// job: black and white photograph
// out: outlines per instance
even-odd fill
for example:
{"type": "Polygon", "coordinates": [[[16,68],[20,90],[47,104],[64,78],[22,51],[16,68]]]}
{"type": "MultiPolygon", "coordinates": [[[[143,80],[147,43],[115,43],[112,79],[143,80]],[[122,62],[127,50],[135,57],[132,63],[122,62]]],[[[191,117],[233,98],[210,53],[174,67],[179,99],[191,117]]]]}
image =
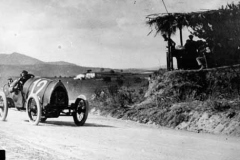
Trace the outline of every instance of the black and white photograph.
{"type": "Polygon", "coordinates": [[[236,160],[240,159],[240,0],[77,0],[0,0],[0,160],[236,160]]]}

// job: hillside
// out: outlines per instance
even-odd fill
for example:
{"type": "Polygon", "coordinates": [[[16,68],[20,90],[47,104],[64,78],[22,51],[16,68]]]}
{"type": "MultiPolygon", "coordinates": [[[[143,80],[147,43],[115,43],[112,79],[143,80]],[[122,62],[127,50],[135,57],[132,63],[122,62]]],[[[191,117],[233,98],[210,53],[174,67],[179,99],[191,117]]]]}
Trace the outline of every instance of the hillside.
{"type": "Polygon", "coordinates": [[[98,104],[94,109],[104,115],[110,115],[117,118],[133,120],[138,122],[158,125],[176,129],[181,129],[199,133],[202,132],[216,134],[223,134],[227,135],[240,136],[240,102],[239,98],[240,94],[240,65],[224,67],[198,71],[194,70],[176,71],[172,71],[168,72],[161,70],[154,75],[148,87],[145,97],[136,101],[132,98],[136,98],[140,94],[129,90],[121,90],[114,100],[114,103],[111,103],[111,97],[107,97],[108,103],[103,101],[102,106],[98,104]],[[137,103],[126,105],[121,101],[130,99],[124,95],[131,95],[132,99],[137,103]],[[117,97],[121,97],[120,102],[115,102],[117,97]]]}
{"type": "Polygon", "coordinates": [[[90,69],[94,72],[96,71],[100,71],[100,68],[88,67],[84,67],[71,63],[62,61],[52,62],[44,62],[34,58],[18,53],[14,53],[10,54],[0,54],[0,76],[4,78],[8,77],[19,76],[20,72],[23,70],[27,70],[31,73],[38,76],[51,77],[57,77],[62,76],[60,77],[69,76],[74,76],[81,73],[85,72],[90,69]]]}
{"type": "Polygon", "coordinates": [[[61,61],[57,61],[55,62],[45,62],[45,64],[54,65],[77,65],[72,63],[61,61]]]}
{"type": "MultiPolygon", "coordinates": [[[[50,62],[46,62],[38,60],[38,59],[27,56],[23,54],[17,53],[13,52],[15,53],[9,54],[0,54],[0,76],[6,79],[6,77],[20,76],[19,75],[22,70],[27,70],[31,73],[38,76],[49,77],[64,77],[75,76],[81,73],[84,73],[88,71],[86,70],[90,70],[93,72],[103,72],[101,71],[107,72],[113,69],[109,68],[107,68],[89,67],[79,66],[75,64],[63,61],[50,62]]],[[[130,73],[128,72],[135,73],[140,73],[148,71],[149,73],[149,70],[145,69],[114,69],[115,72],[119,72],[130,73]]]]}
{"type": "Polygon", "coordinates": [[[43,63],[45,64],[27,65],[0,65],[0,73],[1,77],[18,76],[20,74],[22,70],[26,70],[33,74],[38,76],[49,77],[57,77],[62,76],[60,77],[70,76],[74,76],[80,73],[83,73],[90,69],[93,71],[99,71],[99,68],[83,67],[75,65],[59,65],[51,64],[43,63]]]}
{"type": "Polygon", "coordinates": [[[15,52],[11,54],[0,54],[0,65],[30,65],[43,64],[44,62],[34,58],[18,53],[15,52]]]}

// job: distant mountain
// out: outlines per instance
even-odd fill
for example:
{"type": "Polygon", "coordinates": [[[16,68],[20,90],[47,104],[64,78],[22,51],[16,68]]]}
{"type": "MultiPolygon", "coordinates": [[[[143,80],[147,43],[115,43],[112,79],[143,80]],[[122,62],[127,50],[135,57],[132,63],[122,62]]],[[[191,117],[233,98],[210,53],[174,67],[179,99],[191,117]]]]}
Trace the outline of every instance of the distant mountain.
{"type": "Polygon", "coordinates": [[[17,76],[18,77],[22,70],[26,70],[33,74],[37,76],[50,77],[57,77],[62,76],[60,77],[70,76],[74,76],[78,74],[88,72],[86,71],[90,69],[94,72],[96,72],[100,71],[100,68],[89,67],[85,67],[79,66],[75,64],[62,61],[54,62],[44,62],[34,58],[18,53],[14,53],[10,54],[0,54],[0,77],[5,77],[3,78],[9,77],[13,77],[17,76]]]}
{"type": "Polygon", "coordinates": [[[94,72],[98,72],[101,70],[98,68],[86,67],[82,67],[75,65],[55,65],[49,64],[45,63],[47,64],[28,65],[0,65],[0,77],[7,77],[16,76],[18,77],[22,71],[23,70],[27,70],[28,72],[33,74],[37,76],[44,77],[64,77],[75,76],[81,73],[85,73],[90,69],[94,72]]]}
{"type": "Polygon", "coordinates": [[[15,52],[11,54],[0,54],[0,65],[30,65],[43,64],[44,62],[34,58],[18,53],[15,52]]]}
{"type": "Polygon", "coordinates": [[[158,66],[146,68],[133,68],[121,69],[125,72],[137,73],[146,72],[152,72],[156,71],[160,69],[166,69],[166,66],[164,65],[160,65],[162,66],[158,66]]]}
{"type": "MultiPolygon", "coordinates": [[[[62,61],[52,62],[47,62],[41,61],[35,58],[18,53],[13,53],[11,54],[0,54],[0,77],[2,77],[4,81],[5,79],[6,81],[6,77],[19,77],[19,76],[22,71],[22,70],[26,70],[33,74],[37,76],[44,77],[64,77],[75,76],[81,73],[86,73],[89,69],[93,72],[96,72],[109,71],[113,69],[109,68],[87,67],[85,67],[76,65],[76,64],[71,63],[62,61]]],[[[149,71],[146,69],[114,69],[115,72],[126,72],[137,73],[149,71]]]]}
{"type": "Polygon", "coordinates": [[[72,63],[62,61],[58,61],[56,62],[45,62],[45,63],[53,65],[77,65],[72,63]]]}

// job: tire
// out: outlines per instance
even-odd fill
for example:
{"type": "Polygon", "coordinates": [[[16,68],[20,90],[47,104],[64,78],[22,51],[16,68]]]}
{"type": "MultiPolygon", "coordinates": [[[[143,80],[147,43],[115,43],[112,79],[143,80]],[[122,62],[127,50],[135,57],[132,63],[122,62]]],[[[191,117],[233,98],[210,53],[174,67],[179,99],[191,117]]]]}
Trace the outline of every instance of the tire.
{"type": "Polygon", "coordinates": [[[41,108],[39,100],[36,95],[30,95],[27,101],[26,106],[26,110],[28,117],[30,123],[34,125],[38,125],[41,119],[42,112],[42,108],[41,108]]]}
{"type": "Polygon", "coordinates": [[[15,106],[13,99],[9,97],[5,98],[7,99],[7,102],[8,108],[14,108],[15,106]]]}
{"type": "Polygon", "coordinates": [[[75,102],[74,106],[75,104],[75,109],[73,113],[73,119],[76,125],[79,126],[83,126],[85,123],[87,119],[88,115],[89,106],[88,101],[80,98],[78,98],[78,100],[77,98],[75,102]]]}
{"type": "Polygon", "coordinates": [[[0,119],[1,121],[5,121],[8,113],[8,109],[7,100],[6,96],[4,92],[0,92],[0,119]]]}

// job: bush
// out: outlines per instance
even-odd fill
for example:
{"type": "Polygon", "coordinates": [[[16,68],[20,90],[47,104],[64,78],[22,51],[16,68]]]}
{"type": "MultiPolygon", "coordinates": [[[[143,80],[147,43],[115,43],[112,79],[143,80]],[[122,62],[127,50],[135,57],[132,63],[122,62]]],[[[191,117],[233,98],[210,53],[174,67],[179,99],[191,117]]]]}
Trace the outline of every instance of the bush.
{"type": "Polygon", "coordinates": [[[104,89],[99,89],[101,88],[96,89],[94,93],[95,93],[95,100],[101,102],[106,102],[105,105],[107,105],[111,107],[122,107],[124,108],[135,103],[142,101],[144,98],[144,90],[142,87],[137,89],[125,87],[125,86],[120,87],[117,85],[112,85],[104,89]]]}
{"type": "Polygon", "coordinates": [[[116,81],[119,86],[122,86],[124,82],[123,77],[117,77],[116,81]]]}
{"type": "Polygon", "coordinates": [[[135,83],[141,83],[142,81],[143,80],[139,77],[135,77],[134,80],[135,83]]]}
{"type": "Polygon", "coordinates": [[[110,82],[111,82],[111,77],[103,77],[103,81],[107,83],[110,82]]]}

